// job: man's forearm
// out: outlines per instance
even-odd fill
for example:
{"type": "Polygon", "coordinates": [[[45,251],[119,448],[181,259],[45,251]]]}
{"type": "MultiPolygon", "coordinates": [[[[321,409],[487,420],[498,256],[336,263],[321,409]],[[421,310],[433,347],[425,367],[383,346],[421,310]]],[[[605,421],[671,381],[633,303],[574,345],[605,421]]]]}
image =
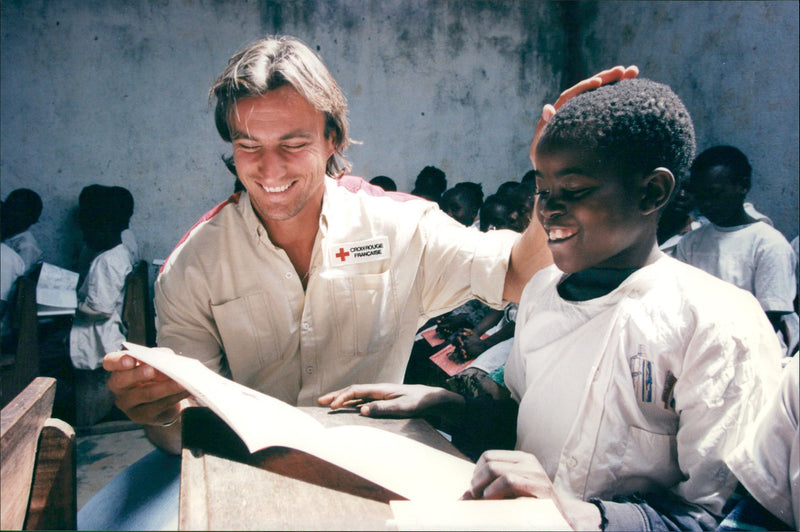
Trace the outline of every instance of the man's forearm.
{"type": "Polygon", "coordinates": [[[513,246],[506,276],[503,296],[506,301],[519,302],[523,289],[532,276],[540,270],[549,266],[553,263],[552,255],[547,245],[547,237],[544,230],[537,220],[533,219],[526,230],[513,246]]]}

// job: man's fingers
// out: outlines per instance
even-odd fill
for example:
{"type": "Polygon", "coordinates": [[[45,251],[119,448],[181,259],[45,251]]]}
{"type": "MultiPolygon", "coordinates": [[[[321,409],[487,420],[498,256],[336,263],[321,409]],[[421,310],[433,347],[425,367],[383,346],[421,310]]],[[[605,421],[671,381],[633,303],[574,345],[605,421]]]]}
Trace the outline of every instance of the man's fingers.
{"type": "Polygon", "coordinates": [[[172,420],[178,413],[176,409],[179,402],[191,395],[185,391],[163,397],[153,402],[145,403],[130,407],[126,409],[125,401],[118,398],[117,405],[120,409],[126,412],[132,421],[144,424],[154,424],[166,422],[172,420]]]}
{"type": "Polygon", "coordinates": [[[155,369],[147,365],[143,364],[128,370],[113,370],[107,384],[110,389],[116,393],[153,381],[157,377],[158,373],[155,369]]]}
{"type": "Polygon", "coordinates": [[[109,386],[115,393],[117,406],[126,413],[142,406],[147,405],[160,404],[166,402],[169,406],[169,398],[180,396],[180,400],[191,395],[182,386],[174,381],[169,380],[167,381],[157,381],[147,384],[117,391],[109,386]]]}
{"type": "Polygon", "coordinates": [[[639,75],[639,70],[638,66],[634,65],[629,65],[631,66],[626,67],[623,75],[623,79],[632,79],[639,75]]]}
{"type": "Polygon", "coordinates": [[[133,369],[136,365],[136,360],[123,351],[118,351],[106,354],[103,359],[103,368],[107,371],[115,371],[133,369]]]}

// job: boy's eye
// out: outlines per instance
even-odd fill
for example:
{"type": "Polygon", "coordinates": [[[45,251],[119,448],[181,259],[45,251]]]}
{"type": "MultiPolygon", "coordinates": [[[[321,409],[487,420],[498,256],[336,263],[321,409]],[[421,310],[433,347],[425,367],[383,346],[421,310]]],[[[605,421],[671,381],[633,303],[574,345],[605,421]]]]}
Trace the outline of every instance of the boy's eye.
{"type": "Polygon", "coordinates": [[[583,189],[569,190],[563,190],[563,198],[568,201],[573,200],[577,200],[582,198],[588,195],[592,190],[591,188],[581,188],[583,189]]]}

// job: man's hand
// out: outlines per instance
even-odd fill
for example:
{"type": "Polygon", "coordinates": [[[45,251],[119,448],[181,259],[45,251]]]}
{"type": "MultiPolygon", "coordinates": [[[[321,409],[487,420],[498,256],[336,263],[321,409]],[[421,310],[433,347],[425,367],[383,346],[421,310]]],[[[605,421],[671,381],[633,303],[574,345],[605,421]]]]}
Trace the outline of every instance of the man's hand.
{"type": "Polygon", "coordinates": [[[123,351],[108,353],[103,360],[103,368],[112,373],[108,381],[108,387],[114,393],[116,405],[133,421],[146,425],[163,425],[177,419],[180,413],[179,402],[190,395],[182,386],[152,367],[141,363],[123,351]]]}
{"type": "Polygon", "coordinates": [[[463,403],[461,396],[441,388],[419,385],[410,385],[382,383],[380,384],[363,384],[353,385],[324,395],[318,398],[318,403],[322,406],[328,406],[332,409],[345,408],[358,408],[362,416],[377,417],[412,417],[418,415],[435,406],[442,406],[449,403],[463,403]]]}
{"type": "Polygon", "coordinates": [[[554,116],[558,109],[562,106],[569,100],[577,95],[597,88],[603,85],[625,79],[630,79],[634,78],[639,74],[639,70],[637,66],[633,65],[628,67],[618,66],[600,72],[589,78],[585,79],[561,93],[559,97],[554,104],[546,104],[543,108],[541,117],[537,124],[530,152],[531,159],[535,169],[535,163],[534,158],[535,152],[535,148],[547,122],[554,116]]]}
{"type": "Polygon", "coordinates": [[[477,462],[470,489],[464,494],[463,499],[501,499],[523,497],[530,497],[552,499],[570,525],[576,530],[600,530],[601,518],[598,508],[594,505],[563,493],[555,488],[538,460],[531,454],[519,451],[492,450],[484,453],[477,462]]]}

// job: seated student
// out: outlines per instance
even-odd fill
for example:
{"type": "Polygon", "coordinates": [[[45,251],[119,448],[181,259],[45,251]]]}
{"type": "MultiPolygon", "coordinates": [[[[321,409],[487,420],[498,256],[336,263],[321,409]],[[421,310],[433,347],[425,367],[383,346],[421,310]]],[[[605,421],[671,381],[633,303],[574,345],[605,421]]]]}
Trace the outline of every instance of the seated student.
{"type": "Polygon", "coordinates": [[[426,166],[420,171],[415,180],[415,184],[411,194],[435,202],[439,201],[443,192],[447,189],[446,173],[435,166],[426,166]]]}
{"type": "Polygon", "coordinates": [[[676,191],[662,213],[657,230],[657,241],[661,250],[666,254],[674,256],[677,245],[681,238],[691,230],[699,228],[702,224],[695,220],[692,214],[694,206],[691,196],[686,189],[685,182],[676,191]]]}
{"type": "Polygon", "coordinates": [[[25,264],[22,258],[10,247],[4,243],[0,243],[0,345],[2,345],[2,352],[12,349],[7,343],[11,341],[10,313],[9,310],[13,305],[12,299],[17,279],[25,273],[25,264]]]}
{"type": "Polygon", "coordinates": [[[473,226],[476,220],[483,201],[483,194],[481,185],[476,183],[465,182],[461,182],[444,192],[439,202],[440,208],[451,217],[465,226],[473,226]]]}
{"type": "MultiPolygon", "coordinates": [[[[781,352],[769,323],[752,295],[659,252],[655,238],[659,216],[694,152],[694,130],[687,110],[668,86],[641,79],[624,81],[574,97],[553,116],[532,151],[539,196],[534,214],[548,234],[555,265],[536,273],[524,290],[519,306],[514,345],[504,373],[506,384],[519,407],[516,428],[516,451],[490,450],[480,457],[466,498],[504,498],[526,496],[553,498],[571,526],[577,530],[632,530],[715,527],[737,482],[723,462],[762,408],[779,375],[781,352]]],[[[359,406],[364,416],[440,413],[465,436],[496,435],[500,417],[470,408],[484,404],[441,389],[392,385],[355,385],[319,398],[320,405],[359,406]]]]}
{"type": "Polygon", "coordinates": [[[752,293],[760,303],[784,344],[787,355],[796,344],[800,334],[797,315],[792,311],[796,290],[795,268],[796,259],[789,243],[781,233],[766,223],[762,223],[745,212],[744,199],[751,186],[752,169],[745,155],[733,146],[716,146],[703,151],[692,164],[688,186],[700,212],[710,223],[686,234],[677,245],[675,257],[752,293]]]}
{"type": "Polygon", "coordinates": [[[31,271],[36,265],[42,261],[42,252],[35,237],[30,231],[30,227],[38,222],[43,207],[41,197],[32,190],[25,188],[20,188],[9,193],[5,200],[2,215],[2,241],[17,252],[24,262],[27,271],[31,271]]]}
{"type": "Polygon", "coordinates": [[[82,230],[87,247],[96,254],[83,281],[78,290],[78,307],[70,330],[69,351],[75,375],[76,424],[80,426],[92,425],[110,413],[114,404],[114,396],[106,385],[109,373],[102,368],[102,360],[106,353],[121,348],[126,338],[121,316],[124,298],[125,281],[133,266],[131,254],[121,241],[121,233],[126,221],[126,215],[118,209],[114,199],[115,192],[108,186],[90,195],[81,206],[82,230]]]}
{"type": "Polygon", "coordinates": [[[746,490],[745,495],[725,518],[716,530],[798,530],[800,523],[800,371],[798,357],[794,355],[783,370],[781,382],[766,408],[762,410],[746,438],[726,459],[727,464],[746,490]]]}
{"type": "Polygon", "coordinates": [[[396,183],[390,177],[382,175],[378,175],[370,179],[369,183],[373,185],[381,187],[384,190],[388,192],[396,192],[397,188],[396,183]]]}
{"type": "MultiPolygon", "coordinates": [[[[458,333],[454,341],[456,348],[451,357],[457,361],[475,360],[468,367],[446,381],[448,389],[464,394],[476,396],[486,392],[496,398],[504,397],[506,391],[503,378],[504,373],[503,369],[510,352],[514,333],[516,312],[518,307],[516,303],[510,303],[501,311],[492,311],[472,328],[466,328],[458,333]],[[488,338],[483,339],[484,332],[488,334],[488,338]]],[[[481,226],[483,231],[495,229],[509,229],[521,232],[525,230],[531,217],[522,215],[525,207],[525,196],[497,195],[488,198],[482,213],[481,219],[487,222],[481,226]],[[518,217],[512,216],[516,212],[518,217]]],[[[527,182],[516,189],[521,192],[528,187],[527,182]]]]}
{"type": "Polygon", "coordinates": [[[133,196],[129,190],[120,186],[111,187],[113,196],[117,205],[118,214],[122,228],[121,237],[122,242],[131,255],[132,262],[135,264],[140,258],[138,244],[135,233],[130,228],[130,220],[134,211],[134,200],[133,196]]]}

